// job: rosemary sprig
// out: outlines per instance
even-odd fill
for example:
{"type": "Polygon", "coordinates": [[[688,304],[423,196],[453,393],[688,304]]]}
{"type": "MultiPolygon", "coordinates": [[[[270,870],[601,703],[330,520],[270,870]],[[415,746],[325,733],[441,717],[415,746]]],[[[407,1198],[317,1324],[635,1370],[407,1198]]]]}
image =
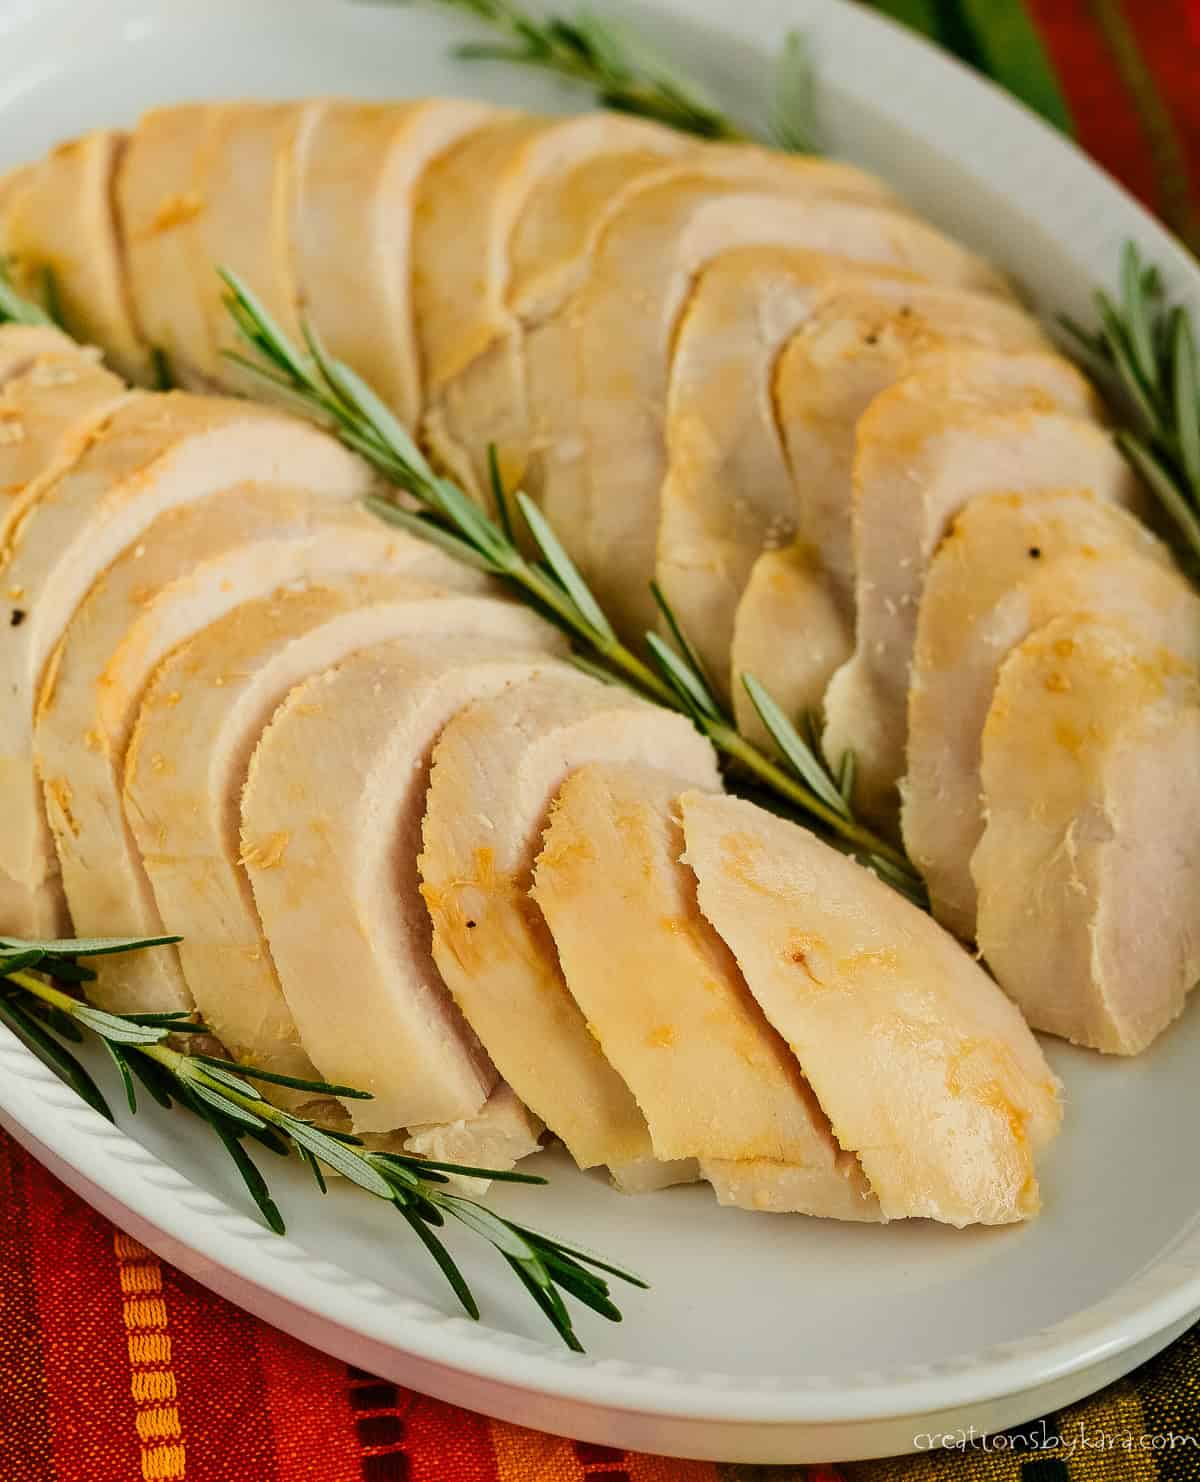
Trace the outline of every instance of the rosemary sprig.
{"type": "Polygon", "coordinates": [[[186,1053],[170,1042],[176,1036],[209,1033],[186,1013],[116,1015],[97,1009],[67,990],[94,976],[78,959],[172,944],[178,937],[47,941],[0,940],[0,1020],[92,1108],[112,1121],[112,1111],[93,1077],[68,1047],[89,1032],[99,1038],[118,1071],[131,1113],[138,1110],[138,1084],[165,1108],[177,1103],[206,1121],[226,1149],[269,1228],[283,1235],[286,1225],[261,1172],[244,1145],[249,1138],[279,1156],[295,1151],[325,1193],[324,1169],[332,1169],[367,1192],[394,1205],[435,1262],[468,1315],[477,1320],[480,1311],[468,1283],[438,1233],[449,1217],[483,1239],[500,1255],[570,1349],[582,1351],[563,1293],[611,1321],[620,1321],[605,1274],[644,1288],[642,1280],[581,1250],[519,1226],[448,1187],[451,1174],[539,1186],[544,1178],[369,1150],[353,1135],[324,1129],[268,1102],[252,1082],[261,1081],[340,1098],[370,1099],[367,1094],[348,1087],[298,1079],[201,1053],[186,1053]]]}
{"type": "MultiPolygon", "coordinates": [[[[59,327],[57,318],[38,305],[18,294],[12,284],[6,260],[0,257],[0,324],[10,323],[34,326],[59,327]]],[[[47,284],[51,304],[57,301],[53,277],[47,273],[47,284]]]]}
{"type": "Polygon", "coordinates": [[[491,518],[457,486],[436,474],[410,435],[361,378],[326,351],[314,329],[304,326],[306,354],[294,347],[258,299],[236,275],[222,269],[228,309],[251,354],[228,352],[230,358],[274,387],[290,403],[325,426],[406,494],[418,508],[406,507],[394,499],[372,496],[367,504],[381,518],[434,543],[458,559],[504,580],[528,603],[570,635],[590,673],[596,665],[658,703],[688,715],[721,753],[807,822],[829,834],[871,866],[881,863],[890,880],[905,880],[907,892],[919,897],[922,887],[904,855],[856,819],[849,804],[819,757],[775,707],[768,725],[784,759],[780,765],[744,738],[716,699],[694,653],[657,587],[654,593],[677,645],[672,649],[656,635],[648,635],[649,664],[621,640],[541,510],[521,491],[511,500],[499,477],[494,454],[490,460],[497,518],[491,518]],[[539,556],[527,559],[514,537],[514,502],[539,556]]]}
{"type": "Polygon", "coordinates": [[[1122,256],[1119,293],[1115,298],[1102,290],[1095,295],[1100,329],[1087,332],[1064,315],[1060,321],[1089,357],[1108,373],[1129,405],[1135,425],[1117,432],[1117,443],[1166,509],[1195,565],[1200,564],[1200,355],[1189,315],[1183,307],[1166,305],[1160,273],[1143,262],[1135,244],[1127,241],[1122,256]]]}
{"type": "MultiPolygon", "coordinates": [[[[701,87],[658,58],[633,28],[604,19],[593,10],[581,10],[571,18],[556,14],[535,15],[513,0],[438,0],[490,26],[502,40],[466,43],[455,48],[455,56],[471,60],[497,61],[542,70],[592,89],[599,106],[647,118],[706,140],[748,142],[754,135],[710,100],[701,87]]],[[[788,151],[816,153],[812,77],[802,36],[790,34],[778,60],[769,110],[769,142],[788,151]]]]}

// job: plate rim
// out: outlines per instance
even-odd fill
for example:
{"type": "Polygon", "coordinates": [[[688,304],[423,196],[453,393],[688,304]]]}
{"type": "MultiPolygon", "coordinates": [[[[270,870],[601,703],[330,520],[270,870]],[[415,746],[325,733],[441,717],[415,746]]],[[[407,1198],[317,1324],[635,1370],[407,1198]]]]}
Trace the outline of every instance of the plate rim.
{"type": "MultiPolygon", "coordinates": [[[[191,1273],[209,1286],[247,1284],[288,1307],[401,1354],[492,1384],[620,1412],[710,1423],[775,1427],[866,1422],[979,1405],[1085,1370],[1132,1348],[1200,1309],[1200,1223],[1194,1223],[1153,1263],[1102,1299],[1067,1319],[1021,1338],[947,1360],[830,1380],[819,1375],[732,1376],[579,1355],[466,1319],[387,1290],[273,1233],[189,1179],[83,1104],[0,1025],[0,1121],[23,1134],[193,1258],[191,1273]]],[[[800,27],[812,40],[819,70],[831,87],[900,119],[906,132],[989,183],[1007,201],[1015,199],[1013,155],[1038,158],[1038,170],[1023,182],[1025,212],[1047,213],[1057,242],[1074,232],[1095,270],[1129,236],[1159,263],[1173,292],[1200,305],[1200,268],[1177,240],[1077,147],[994,85],[893,21],[840,0],[757,0],[741,22],[758,38],[800,27]],[[939,130],[933,114],[956,116],[952,139],[939,130]],[[936,111],[925,106],[931,91],[937,94],[936,111]]],[[[721,31],[722,0],[653,0],[654,11],[721,31]]],[[[31,6],[0,17],[10,41],[27,17],[33,30],[44,17],[31,6]]],[[[325,9],[324,0],[289,0],[289,8],[325,9]]],[[[245,0],[222,0],[223,9],[236,10],[245,0]]],[[[161,9],[142,2],[125,11],[161,9]]],[[[282,0],[258,0],[283,10],[282,0]]]]}

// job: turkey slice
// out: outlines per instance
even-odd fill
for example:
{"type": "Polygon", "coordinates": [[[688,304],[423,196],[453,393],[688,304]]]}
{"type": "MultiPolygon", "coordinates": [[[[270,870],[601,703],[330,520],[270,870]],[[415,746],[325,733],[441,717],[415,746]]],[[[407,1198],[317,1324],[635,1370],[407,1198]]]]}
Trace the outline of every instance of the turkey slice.
{"type": "Polygon", "coordinates": [[[13,370],[0,387],[0,561],[30,507],[78,460],[112,414],[135,393],[101,364],[99,349],[76,346],[57,334],[40,350],[33,344],[12,344],[13,370]]]}
{"type": "MultiPolygon", "coordinates": [[[[77,352],[82,348],[55,327],[48,325],[30,325],[10,323],[0,325],[0,386],[29,370],[38,358],[44,355],[55,355],[70,351],[77,352]]],[[[98,357],[99,351],[92,351],[98,357]]]]}
{"type": "Polygon", "coordinates": [[[293,157],[323,105],[318,102],[290,103],[217,103],[208,108],[193,175],[193,185],[203,206],[194,217],[187,243],[193,258],[193,289],[205,328],[204,355],[198,367],[205,379],[217,386],[260,398],[271,393],[268,383],[225,358],[225,350],[246,354],[247,347],[224,303],[226,287],[217,270],[224,267],[239,275],[294,344],[301,343],[291,231],[294,188],[293,157]]]}
{"type": "Polygon", "coordinates": [[[658,186],[637,191],[600,233],[581,289],[527,352],[531,402],[539,416],[538,443],[546,446],[541,475],[542,506],[620,629],[634,634],[653,624],[656,612],[648,588],[654,570],[661,488],[666,471],[665,414],[671,359],[680,318],[698,271],[720,253],[739,247],[774,244],[840,256],[861,263],[969,285],[1002,284],[990,269],[936,231],[894,210],[861,204],[857,178],[847,184],[810,164],[809,176],[780,168],[760,183],[721,181],[713,169],[686,174],[683,166],[658,186]]]}
{"type": "MultiPolygon", "coordinates": [[[[172,649],[240,603],[299,579],[319,564],[387,569],[399,542],[366,513],[301,491],[245,485],[163,514],[100,577],[76,610],[49,664],[34,716],[34,755],[75,934],[153,936],[165,931],[122,809],[121,788],[125,754],[142,695],[158,662],[172,649]]],[[[91,996],[114,1012],[168,1012],[192,1007],[174,952],[111,955],[99,967],[91,996]]],[[[156,763],[166,770],[175,764],[169,754],[156,763]]]]}
{"type": "Polygon", "coordinates": [[[485,452],[496,444],[506,476],[516,483],[520,470],[510,455],[528,421],[521,350],[521,322],[533,297],[560,303],[600,213],[632,180],[695,145],[676,132],[637,118],[599,112],[552,120],[502,120],[463,141],[427,171],[422,183],[416,242],[418,318],[427,375],[426,438],[439,459],[485,504],[490,494],[485,452]]]}
{"type": "Polygon", "coordinates": [[[835,762],[849,749],[857,756],[856,802],[864,815],[884,827],[894,827],[898,812],[897,783],[903,772],[908,681],[919,603],[927,566],[951,519],[971,499],[987,493],[1070,488],[1091,489],[1104,498],[1127,503],[1137,496],[1137,481],[1105,430],[1084,418],[1098,412],[1096,397],[1077,370],[1059,357],[1034,353],[1005,355],[976,350],[955,350],[933,359],[877,398],[859,423],[855,467],[856,640],[854,653],[832,678],[825,697],[824,752],[835,762]]]}
{"type": "Polygon", "coordinates": [[[948,934],[874,875],[795,825],[739,799],[689,792],[680,797],[688,863],[697,876],[699,908],[728,944],[762,1010],[793,1051],[842,1148],[857,1155],[885,1218],[928,1217],[954,1225],[1007,1223],[1035,1215],[1040,1205],[1033,1158],[1053,1138],[1060,1120],[1058,1084],[1018,1010],[948,934]]]}
{"type": "Polygon", "coordinates": [[[127,380],[148,385],[153,379],[151,358],[136,318],[125,270],[125,254],[114,209],[115,178],[126,143],[125,134],[103,130],[59,146],[29,170],[6,212],[6,247],[15,288],[27,297],[52,307],[71,335],[82,342],[102,347],[111,365],[127,380]]]}
{"type": "Polygon", "coordinates": [[[1012,352],[1047,347],[1038,323],[1020,308],[994,296],[896,278],[877,278],[869,283],[860,278],[833,287],[775,362],[773,389],[779,428],[793,484],[799,548],[766,549],[756,562],[736,617],[733,659],[733,699],[740,730],[757,741],[767,741],[765,728],[737,679],[742,672],[753,673],[791,716],[819,710],[830,677],[852,651],[854,632],[854,571],[852,541],[852,467],[857,423],[873,399],[929,356],[958,345],[1012,352]]]}
{"type": "MultiPolygon", "coordinates": [[[[667,151],[683,148],[682,158],[647,164],[639,154],[604,156],[577,170],[546,180],[527,203],[510,244],[508,305],[521,326],[520,338],[499,341],[473,365],[461,388],[461,400],[471,415],[477,462],[489,442],[496,443],[508,485],[521,485],[537,498],[542,487],[544,457],[560,438],[577,446],[575,313],[564,311],[587,278],[594,250],[607,228],[646,193],[654,194],[675,183],[704,178],[715,193],[741,188],[807,196],[816,193],[883,204],[896,201],[884,185],[858,170],[745,146],[699,145],[667,132],[667,151]]],[[[656,153],[665,140],[658,133],[651,151],[656,153]]]]}
{"type": "Polygon", "coordinates": [[[926,879],[935,916],[965,940],[975,939],[975,895],[969,862],[983,831],[979,745],[1000,668],[1008,653],[1033,631],[1060,614],[1081,613],[1151,624],[1200,622],[1200,603],[1183,577],[1173,568],[1168,550],[1129,513],[1085,490],[1028,495],[1004,494],[974,499],[961,513],[931,563],[920,605],[907,709],[907,776],[901,785],[903,835],[907,851],[926,879]]]}
{"type": "Polygon", "coordinates": [[[1002,668],[983,737],[982,774],[987,825],[971,864],[978,895],[978,941],[992,971],[1035,1027],[1111,1053],[1137,1054],[1177,1017],[1200,971],[1200,938],[1194,908],[1200,884],[1200,633],[1194,611],[1183,621],[1118,626],[1065,615],[1039,629],[1008,657],[1002,668]]]}
{"type": "Polygon", "coordinates": [[[444,980],[506,1082],[564,1143],[581,1168],[607,1164],[621,1184],[632,1189],[692,1176],[693,1165],[656,1165],[647,1125],[622,1077],[608,1063],[565,984],[549,929],[529,897],[534,865],[552,801],[570,772],[589,761],[627,761],[661,766],[708,786],[714,777],[711,747],[686,720],[582,675],[555,673],[468,708],[447,727],[435,750],[420,862],[423,895],[433,922],[433,953],[444,980]]]}
{"type": "Polygon", "coordinates": [[[298,314],[307,315],[331,353],[353,367],[407,426],[416,428],[422,404],[412,298],[412,251],[418,183],[431,161],[494,114],[486,104],[464,100],[425,99],[401,103],[330,102],[321,107],[296,143],[293,186],[292,242],[298,314]]]}
{"type": "Polygon", "coordinates": [[[145,342],[164,357],[173,383],[195,390],[212,389],[204,368],[209,365],[209,336],[204,310],[204,285],[200,282],[197,253],[193,245],[198,220],[207,207],[198,181],[212,104],[170,105],[143,114],[129,140],[117,170],[115,190],[116,217],[126,259],[126,280],[132,300],[133,317],[145,342]]]}
{"type": "Polygon", "coordinates": [[[556,663],[557,636],[523,609],[498,603],[481,618],[487,637],[444,630],[436,604],[427,613],[425,634],[374,645],[293,689],[255,749],[242,802],[242,856],[280,982],[305,1050],[325,1079],[371,1092],[373,1100],[346,1103],[356,1131],[373,1132],[474,1118],[496,1082],[495,1070],[456,1008],[430,957],[430,926],[420,896],[416,865],[432,748],[447,720],[472,699],[501,691],[556,663]]]}
{"type": "Polygon", "coordinates": [[[25,617],[18,626],[0,625],[0,687],[10,699],[0,710],[0,930],[24,936],[46,936],[64,927],[61,900],[45,885],[53,855],[45,830],[41,794],[33,778],[32,715],[46,665],[76,608],[98,576],[160,513],[229,487],[260,482],[307,488],[332,501],[357,501],[373,486],[366,468],[332,439],[302,422],[243,403],[175,395],[140,395],[121,406],[88,444],[81,457],[26,510],[0,553],[0,586],[20,591],[25,617]]]}
{"type": "Polygon", "coordinates": [[[734,251],[716,259],[699,277],[678,329],[671,367],[666,423],[667,472],[662,486],[655,576],[720,693],[729,696],[730,658],[737,605],[756,559],[765,547],[787,546],[796,532],[797,499],[779,434],[771,386],[776,356],[837,282],[854,275],[854,265],[842,259],[768,246],[734,251]]]}
{"type": "MultiPolygon", "coordinates": [[[[251,755],[274,713],[295,686],[371,645],[417,631],[486,633],[495,607],[480,597],[457,596],[427,583],[444,576],[464,591],[483,590],[483,578],[416,541],[402,541],[384,565],[363,549],[365,570],[337,572],[333,549],[310,580],[243,603],[173,650],[160,664],[144,694],[124,764],[124,810],[152,890],[159,918],[184,939],[177,950],[186,988],[205,1021],[234,1057],[305,1080],[319,1078],[302,1047],[255,911],[250,885],[240,861],[241,799],[251,755]]],[[[356,548],[344,542],[345,569],[356,548]]]]}
{"type": "Polygon", "coordinates": [[[708,760],[709,777],[677,776],[640,763],[590,763],[571,773],[555,800],[536,867],[533,895],[553,935],[565,981],[605,1057],[632,1090],[649,1127],[655,1154],[662,1160],[696,1158],[725,1203],[867,1221],[880,1215],[856,1159],[839,1150],[823,1114],[785,1043],[767,1023],[727,948],[698,910],[694,875],[680,862],[684,842],[676,811],[677,796],[698,782],[719,791],[715,761],[708,760]]]}

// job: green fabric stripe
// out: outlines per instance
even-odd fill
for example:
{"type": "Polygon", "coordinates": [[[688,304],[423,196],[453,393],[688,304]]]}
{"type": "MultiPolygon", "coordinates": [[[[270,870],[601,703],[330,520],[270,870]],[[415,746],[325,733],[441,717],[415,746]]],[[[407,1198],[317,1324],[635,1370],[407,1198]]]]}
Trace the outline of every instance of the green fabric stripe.
{"type": "Polygon", "coordinates": [[[985,72],[1065,132],[1073,132],[1073,123],[1069,108],[1048,55],[1022,0],[949,0],[961,9],[963,22],[973,35],[985,72]]]}
{"type": "Polygon", "coordinates": [[[1073,133],[1073,124],[1066,99],[1058,84],[1056,73],[1036,29],[1021,0],[871,0],[875,8],[933,38],[968,63],[985,72],[1063,130],[1073,133]]]}
{"type": "Polygon", "coordinates": [[[929,36],[936,36],[938,29],[935,7],[935,0],[872,0],[874,8],[917,31],[929,36]]]}
{"type": "Polygon", "coordinates": [[[960,0],[932,0],[936,18],[936,37],[945,48],[953,52],[962,60],[985,74],[990,72],[987,59],[979,45],[976,35],[960,0]]]}

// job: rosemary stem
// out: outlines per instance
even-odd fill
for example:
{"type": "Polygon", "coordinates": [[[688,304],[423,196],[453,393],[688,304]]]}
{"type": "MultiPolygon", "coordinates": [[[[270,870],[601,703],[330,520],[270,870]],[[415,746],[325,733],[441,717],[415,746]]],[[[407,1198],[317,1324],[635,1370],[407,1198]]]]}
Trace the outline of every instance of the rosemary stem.
{"type": "Polygon", "coordinates": [[[773,791],[782,795],[818,819],[841,838],[861,852],[880,857],[907,876],[912,874],[912,864],[903,854],[879,835],[838,813],[801,782],[795,779],[729,726],[712,722],[705,725],[706,733],[717,749],[738,762],[773,791]]]}
{"type": "Polygon", "coordinates": [[[29,971],[15,971],[4,975],[7,980],[18,985],[26,991],[48,1004],[70,1015],[80,1006],[78,1000],[36,977],[29,971]]]}

